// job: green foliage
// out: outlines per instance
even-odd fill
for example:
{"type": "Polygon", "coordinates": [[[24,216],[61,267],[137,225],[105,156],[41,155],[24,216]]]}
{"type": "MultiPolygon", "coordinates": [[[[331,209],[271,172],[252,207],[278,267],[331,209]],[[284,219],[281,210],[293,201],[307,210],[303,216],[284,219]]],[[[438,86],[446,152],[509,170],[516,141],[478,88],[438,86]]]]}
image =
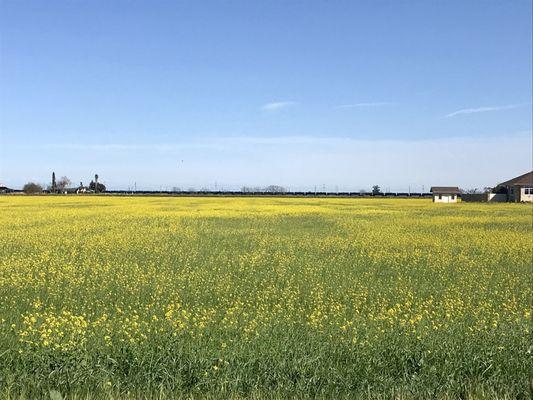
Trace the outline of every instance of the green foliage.
{"type": "Polygon", "coordinates": [[[42,186],[36,183],[32,182],[27,182],[23,187],[23,192],[27,194],[34,194],[41,193],[43,190],[42,186]]]}

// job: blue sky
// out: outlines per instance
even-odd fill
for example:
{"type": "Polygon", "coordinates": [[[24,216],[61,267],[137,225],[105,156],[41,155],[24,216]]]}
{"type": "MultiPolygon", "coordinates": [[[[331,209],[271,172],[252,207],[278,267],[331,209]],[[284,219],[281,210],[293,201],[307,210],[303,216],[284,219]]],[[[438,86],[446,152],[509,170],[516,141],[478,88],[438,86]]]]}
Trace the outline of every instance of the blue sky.
{"type": "Polygon", "coordinates": [[[30,180],[48,183],[51,171],[87,183],[96,171],[111,188],[126,188],[136,182],[138,188],[185,187],[238,188],[243,185],[281,184],[296,190],[325,187],[329,190],[358,190],[376,184],[394,191],[440,184],[483,188],[532,169],[532,4],[531,0],[497,1],[185,1],[0,1],[0,6],[0,182],[17,187],[30,180]]]}

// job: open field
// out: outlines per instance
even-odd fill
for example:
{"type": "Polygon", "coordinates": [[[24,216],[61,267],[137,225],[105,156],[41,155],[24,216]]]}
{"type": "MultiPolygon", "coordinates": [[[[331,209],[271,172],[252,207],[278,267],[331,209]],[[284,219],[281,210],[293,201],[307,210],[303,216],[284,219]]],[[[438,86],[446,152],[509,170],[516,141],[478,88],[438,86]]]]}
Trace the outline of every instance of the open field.
{"type": "Polygon", "coordinates": [[[45,197],[0,197],[0,398],[49,396],[50,389],[70,398],[117,397],[273,397],[468,398],[530,398],[533,344],[531,337],[532,263],[532,205],[508,204],[481,204],[433,205],[430,200],[349,199],[45,197]]]}

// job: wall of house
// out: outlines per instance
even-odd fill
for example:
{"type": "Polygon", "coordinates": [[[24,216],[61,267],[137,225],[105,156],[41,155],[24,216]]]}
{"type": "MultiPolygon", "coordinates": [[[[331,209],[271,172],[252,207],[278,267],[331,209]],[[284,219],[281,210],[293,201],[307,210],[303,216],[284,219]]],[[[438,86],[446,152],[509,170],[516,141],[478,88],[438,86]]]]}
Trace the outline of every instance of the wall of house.
{"type": "Polygon", "coordinates": [[[476,193],[477,194],[462,194],[460,199],[464,202],[507,202],[508,200],[507,194],[503,194],[487,193],[480,194],[476,193]]]}
{"type": "Polygon", "coordinates": [[[490,202],[506,202],[508,201],[507,194],[502,194],[488,193],[488,199],[486,199],[490,202]]]}
{"type": "Polygon", "coordinates": [[[436,195],[433,195],[433,202],[440,203],[456,203],[457,201],[458,196],[456,195],[446,195],[444,194],[439,196],[441,197],[440,199],[438,194],[434,194],[436,195]]]}
{"type": "Polygon", "coordinates": [[[511,186],[507,186],[508,197],[508,201],[513,202],[518,201],[518,195],[517,191],[521,190],[520,189],[519,187],[511,186]]]}
{"type": "MultiPolygon", "coordinates": [[[[520,188],[519,187],[520,192],[520,196],[519,201],[522,202],[533,202],[533,194],[526,194],[526,188],[522,188],[524,187],[520,188]]],[[[518,188],[515,189],[518,190],[518,188]]]]}

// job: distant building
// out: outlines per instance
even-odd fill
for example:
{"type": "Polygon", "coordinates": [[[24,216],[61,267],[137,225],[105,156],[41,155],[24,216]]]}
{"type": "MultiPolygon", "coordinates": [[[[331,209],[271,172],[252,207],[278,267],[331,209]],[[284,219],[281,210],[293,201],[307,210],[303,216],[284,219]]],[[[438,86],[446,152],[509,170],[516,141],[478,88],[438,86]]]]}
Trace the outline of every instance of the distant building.
{"type": "Polygon", "coordinates": [[[531,171],[507,181],[498,184],[496,188],[496,193],[503,192],[502,194],[506,194],[506,200],[510,202],[533,202],[533,171],[531,171]]]}
{"type": "Polygon", "coordinates": [[[75,193],[78,194],[88,193],[92,193],[93,191],[88,188],[89,187],[84,186],[82,182],[81,181],[79,187],[75,189],[75,193]]]}
{"type": "Polygon", "coordinates": [[[437,203],[456,203],[458,200],[458,196],[460,193],[460,189],[457,187],[431,187],[430,192],[432,193],[433,201],[437,203]]]}

